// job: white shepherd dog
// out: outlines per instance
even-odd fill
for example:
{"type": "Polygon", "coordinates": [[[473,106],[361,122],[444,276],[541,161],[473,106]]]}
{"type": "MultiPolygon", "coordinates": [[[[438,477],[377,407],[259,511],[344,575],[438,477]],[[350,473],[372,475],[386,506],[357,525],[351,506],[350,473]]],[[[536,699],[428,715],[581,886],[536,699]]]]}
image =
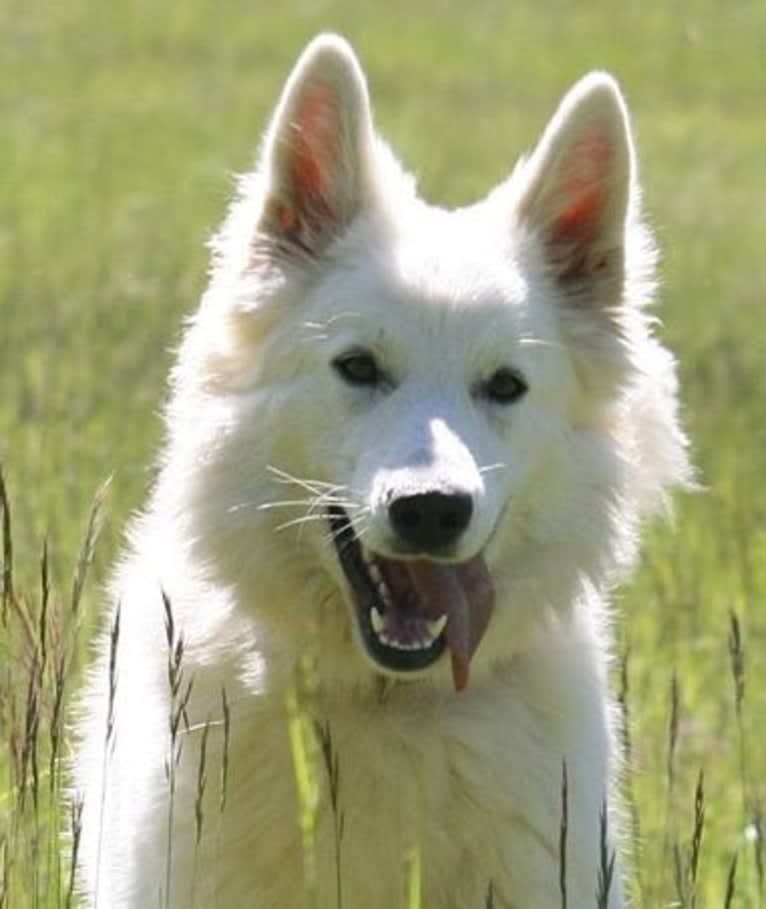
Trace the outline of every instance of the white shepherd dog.
{"type": "MultiPolygon", "coordinates": [[[[625,103],[611,76],[592,72],[567,93],[533,153],[480,203],[451,212],[426,204],[373,127],[365,78],[351,48],[339,37],[320,36],[304,51],[283,91],[255,172],[247,177],[214,244],[211,284],[186,331],[173,377],[160,475],[114,580],[115,617],[84,697],[73,788],[83,800],[80,878],[86,905],[104,907],[299,907],[311,886],[321,909],[392,909],[402,904],[405,853],[418,849],[424,909],[484,909],[490,889],[496,909],[560,909],[564,887],[569,909],[595,908],[603,844],[610,857],[618,839],[613,783],[618,759],[618,718],[608,692],[609,590],[634,560],[640,519],[688,474],[684,439],[678,425],[674,359],[653,337],[654,246],[640,219],[635,155],[625,103]],[[310,715],[324,738],[308,781],[294,768],[310,715]]],[[[607,898],[610,909],[627,905],[618,860],[607,898]]]]}

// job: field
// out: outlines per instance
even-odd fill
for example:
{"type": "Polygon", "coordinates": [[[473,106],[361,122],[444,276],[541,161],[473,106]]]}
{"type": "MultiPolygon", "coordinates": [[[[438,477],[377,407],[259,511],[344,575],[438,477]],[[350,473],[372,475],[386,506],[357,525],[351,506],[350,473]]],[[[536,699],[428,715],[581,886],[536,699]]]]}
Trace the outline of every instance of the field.
{"type": "Polygon", "coordinates": [[[765,289],[766,5],[759,1],[605,4],[435,0],[257,2],[44,0],[5,0],[0,7],[0,113],[0,460],[5,487],[0,626],[0,909],[67,905],[69,863],[56,850],[51,831],[71,823],[54,809],[61,784],[57,766],[67,749],[63,716],[86,659],[88,635],[98,617],[99,592],[128,514],[141,503],[162,431],[158,411],[182,316],[193,308],[206,279],[205,239],[222,214],[235,173],[248,168],[280,84],[305,40],[321,28],[341,30],[354,42],[369,72],[378,125],[417,173],[426,196],[447,204],[467,203],[500,180],[535,139],[568,84],[589,68],[608,68],[621,80],[635,118],[647,208],[663,251],[662,335],[680,357],[685,417],[701,490],[678,499],[673,520],[649,530],[641,571],[616,598],[621,617],[614,683],[626,702],[631,770],[626,787],[636,846],[634,885],[637,906],[760,907],[766,905],[765,873],[766,551],[765,289]],[[88,516],[96,490],[112,474],[92,566],[88,516]]]}

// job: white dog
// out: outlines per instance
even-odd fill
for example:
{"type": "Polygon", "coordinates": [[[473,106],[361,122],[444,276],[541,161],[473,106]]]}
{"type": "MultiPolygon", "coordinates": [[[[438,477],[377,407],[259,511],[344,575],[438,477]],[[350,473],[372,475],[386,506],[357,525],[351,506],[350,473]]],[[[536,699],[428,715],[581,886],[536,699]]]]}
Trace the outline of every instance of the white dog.
{"type": "Polygon", "coordinates": [[[85,694],[73,786],[84,804],[78,862],[85,903],[105,907],[299,907],[312,889],[319,908],[386,909],[402,905],[404,854],[418,850],[424,909],[483,909],[489,899],[503,909],[549,909],[590,907],[627,905],[618,859],[610,885],[602,881],[617,841],[613,798],[618,722],[608,694],[609,626],[606,593],[634,559],[639,522],[687,472],[684,438],[677,423],[674,358],[651,336],[654,250],[640,219],[636,164],[625,102],[609,75],[590,73],[567,94],[534,152],[482,202],[453,212],[427,205],[374,130],[365,80],[351,48],[338,37],[321,36],[309,45],[286,84],[254,174],[247,176],[215,243],[211,284],[186,332],[173,378],[160,476],[114,582],[115,624],[85,694]],[[307,716],[323,731],[327,753],[308,777],[295,762],[306,742],[307,716]]]}

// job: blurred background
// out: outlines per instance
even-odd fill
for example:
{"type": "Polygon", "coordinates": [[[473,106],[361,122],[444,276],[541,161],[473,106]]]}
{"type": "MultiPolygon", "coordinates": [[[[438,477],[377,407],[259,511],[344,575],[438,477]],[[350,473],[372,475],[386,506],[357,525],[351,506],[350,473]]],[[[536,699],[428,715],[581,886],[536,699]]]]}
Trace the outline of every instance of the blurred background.
{"type": "MultiPolygon", "coordinates": [[[[508,175],[518,155],[532,146],[568,85],[591,68],[609,69],[621,82],[634,118],[647,213],[662,248],[661,335],[680,357],[685,418],[703,491],[677,501],[673,522],[650,530],[643,564],[633,584],[617,596],[621,619],[614,681],[628,708],[631,775],[628,787],[635,842],[644,844],[635,867],[640,906],[693,905],[680,877],[688,876],[694,824],[693,800],[699,769],[704,766],[706,815],[698,884],[700,907],[764,905],[761,806],[765,797],[766,617],[766,319],[764,293],[766,286],[766,4],[759,2],[520,2],[437,0],[372,2],[159,0],[1,0],[0,25],[0,454],[12,515],[16,586],[36,587],[41,541],[48,540],[53,588],[68,590],[94,491],[109,474],[114,475],[94,571],[96,582],[105,577],[127,517],[143,500],[162,433],[159,411],[182,318],[193,310],[206,281],[206,240],[223,215],[236,174],[249,168],[281,84],[305,42],[319,30],[339,30],[353,42],[368,73],[378,127],[417,176],[425,197],[453,207],[473,200],[508,175]],[[738,857],[734,894],[726,896],[733,858],[738,857]],[[741,643],[732,643],[732,613],[739,623],[741,643]]],[[[0,744],[0,854],[3,848],[3,752],[0,744]]],[[[8,665],[22,659],[8,637],[0,652],[8,665]]],[[[98,584],[91,584],[87,612],[98,610],[98,584]]]]}

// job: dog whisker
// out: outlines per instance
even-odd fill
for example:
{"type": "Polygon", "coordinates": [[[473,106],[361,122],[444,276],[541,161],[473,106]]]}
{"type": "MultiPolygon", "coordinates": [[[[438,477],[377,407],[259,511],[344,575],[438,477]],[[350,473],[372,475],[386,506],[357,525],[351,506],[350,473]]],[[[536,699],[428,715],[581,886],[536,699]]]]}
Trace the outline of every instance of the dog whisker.
{"type": "Polygon", "coordinates": [[[562,350],[566,349],[563,343],[532,337],[523,337],[517,342],[521,346],[533,346],[550,348],[556,350],[562,350]]]}
{"type": "Polygon", "coordinates": [[[307,320],[302,323],[304,328],[315,330],[325,331],[333,326],[337,322],[344,319],[353,318],[359,318],[361,313],[357,310],[344,310],[335,314],[326,320],[319,322],[307,320]]]}
{"type": "Polygon", "coordinates": [[[327,341],[332,335],[332,330],[334,323],[344,318],[358,318],[361,314],[357,311],[346,311],[338,314],[322,322],[308,320],[302,323],[302,327],[306,332],[302,338],[303,342],[313,343],[327,341]]]}
{"type": "Polygon", "coordinates": [[[275,532],[280,532],[288,529],[291,527],[305,524],[313,521],[326,520],[325,514],[306,514],[283,523],[274,528],[275,532]]]}
{"type": "Polygon", "coordinates": [[[285,521],[274,528],[275,534],[298,526],[300,535],[305,527],[313,522],[327,520],[326,510],[332,507],[339,507],[357,517],[369,511],[369,507],[348,497],[346,486],[296,477],[288,472],[270,465],[269,470],[277,477],[278,482],[297,486],[312,493],[309,497],[278,500],[260,503],[256,505],[258,511],[270,511],[281,508],[286,509],[305,508],[305,513],[285,521]]]}
{"type": "Polygon", "coordinates": [[[501,470],[507,468],[507,464],[504,462],[498,462],[496,463],[487,465],[479,467],[479,471],[480,475],[482,475],[494,471],[501,470]]]}
{"type": "Polygon", "coordinates": [[[357,507],[357,503],[340,497],[322,494],[311,498],[299,499],[290,499],[260,503],[261,504],[249,503],[260,511],[267,511],[279,508],[306,506],[313,509],[320,505],[337,505],[347,509],[357,507]]]}
{"type": "Polygon", "coordinates": [[[334,484],[321,480],[308,478],[301,478],[273,465],[267,465],[267,470],[275,476],[278,482],[296,485],[313,494],[318,494],[323,490],[329,490],[338,491],[346,487],[342,485],[334,484]]]}
{"type": "MultiPolygon", "coordinates": [[[[345,531],[345,527],[335,529],[330,527],[322,540],[325,545],[334,545],[335,540],[345,531]]],[[[353,526],[354,534],[358,540],[362,539],[370,529],[370,523],[361,524],[358,520],[353,526]]],[[[370,512],[369,506],[358,506],[357,515],[357,519],[366,517],[370,512]]]]}

